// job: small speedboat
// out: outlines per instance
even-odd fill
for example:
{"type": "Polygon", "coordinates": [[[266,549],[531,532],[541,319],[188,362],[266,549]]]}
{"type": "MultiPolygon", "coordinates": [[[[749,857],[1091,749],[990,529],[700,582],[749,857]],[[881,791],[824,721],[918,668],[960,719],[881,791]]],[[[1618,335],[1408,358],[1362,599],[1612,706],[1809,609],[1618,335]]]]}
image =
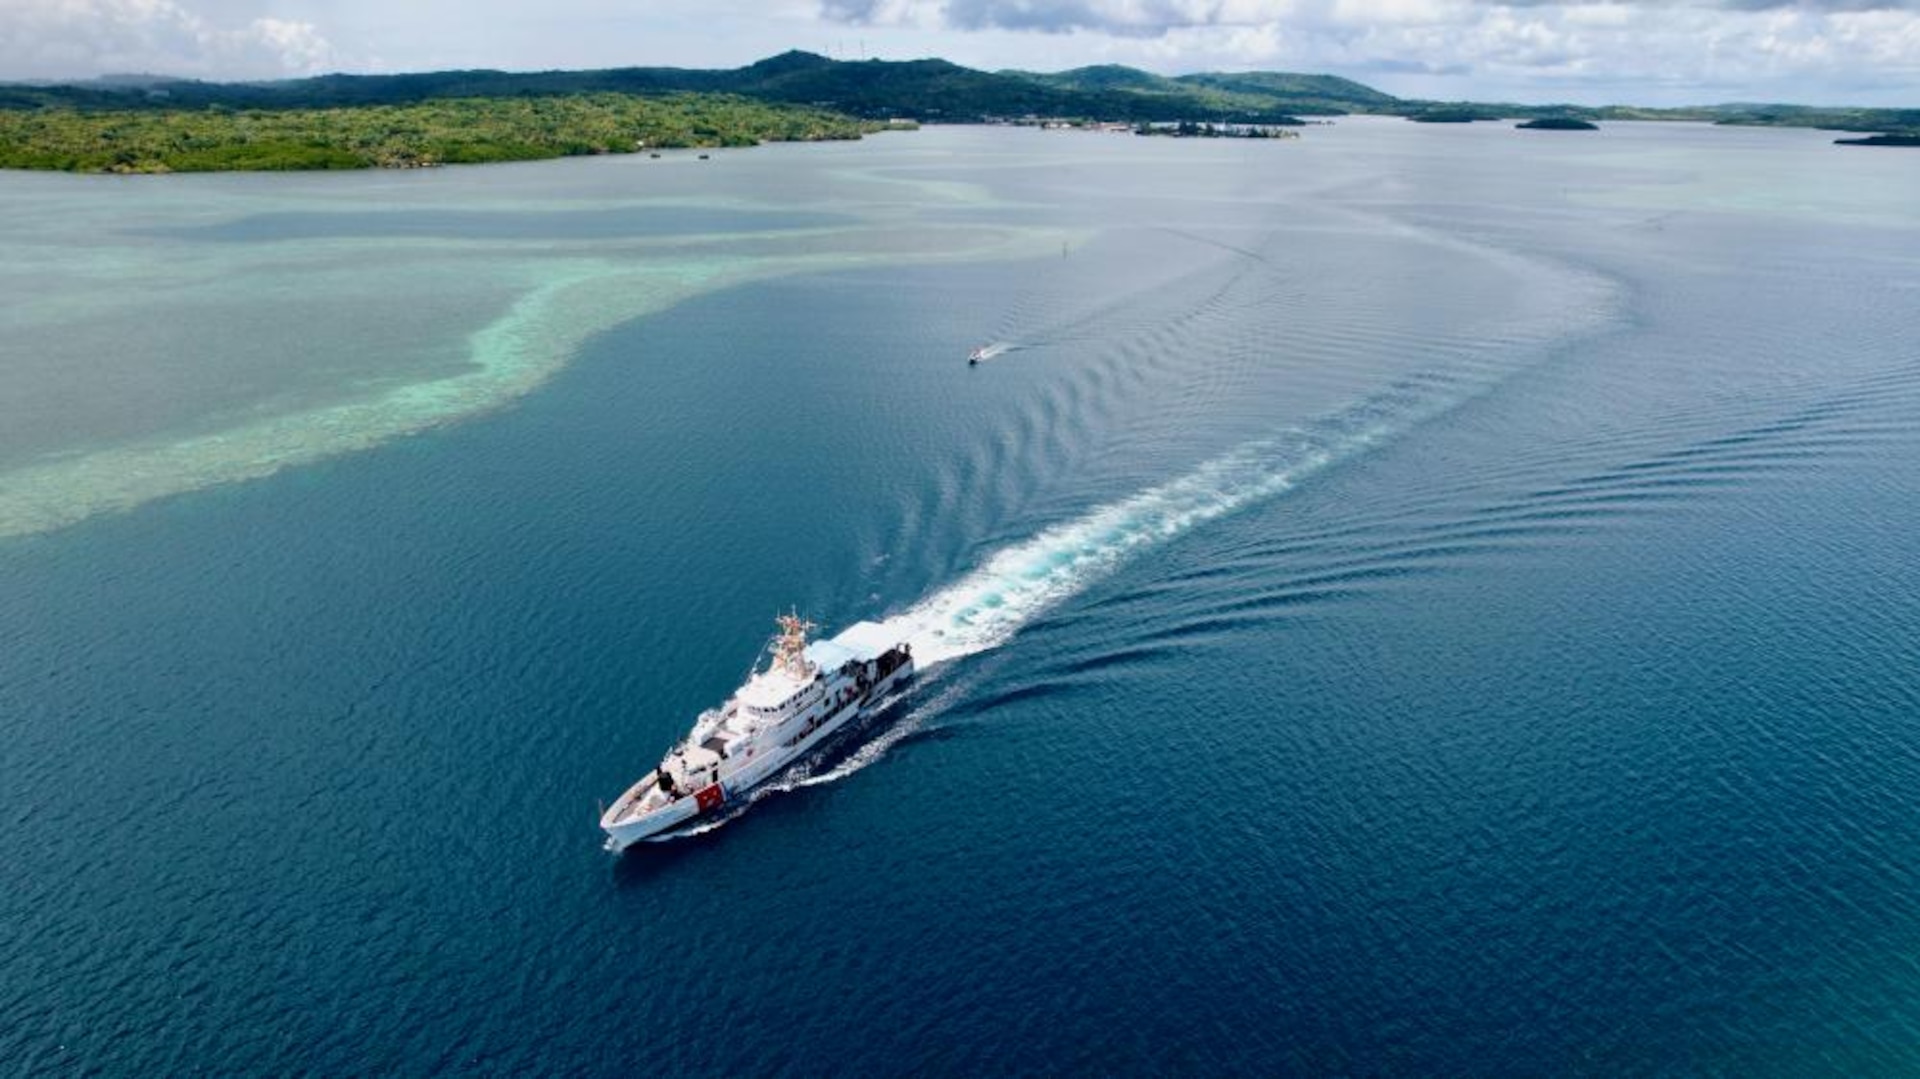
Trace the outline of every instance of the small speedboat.
{"type": "Polygon", "coordinates": [[[986,358],[986,346],[973,348],[968,355],[967,361],[969,366],[977,366],[980,362],[986,358]]]}

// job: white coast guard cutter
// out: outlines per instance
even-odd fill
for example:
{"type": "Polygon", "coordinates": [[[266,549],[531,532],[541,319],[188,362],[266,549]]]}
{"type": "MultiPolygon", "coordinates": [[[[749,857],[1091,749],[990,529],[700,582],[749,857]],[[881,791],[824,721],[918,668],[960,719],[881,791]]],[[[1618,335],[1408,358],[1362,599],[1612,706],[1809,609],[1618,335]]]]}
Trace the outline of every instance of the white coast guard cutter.
{"type": "Polygon", "coordinates": [[[772,658],[766,669],[756,671],[726,704],[701,714],[686,739],[669,751],[659,767],[628,789],[600,818],[610,850],[619,851],[638,841],[660,839],[739,799],[855,718],[873,712],[895,688],[912,678],[914,670],[910,647],[881,624],[858,622],[832,639],[808,643],[813,624],[785,614],[771,644],[772,658]]]}

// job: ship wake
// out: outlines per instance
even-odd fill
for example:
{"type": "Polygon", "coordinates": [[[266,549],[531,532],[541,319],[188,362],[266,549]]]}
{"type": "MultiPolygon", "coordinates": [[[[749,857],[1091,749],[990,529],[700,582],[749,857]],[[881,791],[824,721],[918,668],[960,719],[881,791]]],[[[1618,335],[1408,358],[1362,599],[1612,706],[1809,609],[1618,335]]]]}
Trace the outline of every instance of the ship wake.
{"type": "Polygon", "coordinates": [[[1365,451],[1466,400],[1491,383],[1457,374],[1414,375],[1320,420],[1242,445],[1189,473],[1048,528],[1025,541],[998,551],[957,581],[931,594],[885,623],[910,644],[922,668],[994,648],[1038,616],[1104,578],[1134,558],[1205,523],[1284,494],[1310,476],[1365,451]]]}

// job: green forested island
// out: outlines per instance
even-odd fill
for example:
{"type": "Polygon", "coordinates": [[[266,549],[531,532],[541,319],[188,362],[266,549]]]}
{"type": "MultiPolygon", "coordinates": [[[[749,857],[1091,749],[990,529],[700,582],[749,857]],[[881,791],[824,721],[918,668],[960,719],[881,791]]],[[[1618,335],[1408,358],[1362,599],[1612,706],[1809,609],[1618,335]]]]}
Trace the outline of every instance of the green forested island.
{"type": "Polygon", "coordinates": [[[1410,110],[1405,118],[1417,123],[1440,124],[1463,124],[1489,120],[1496,120],[1501,118],[1497,113],[1473,108],[1436,108],[1410,110]]]}
{"type": "Polygon", "coordinates": [[[682,94],[653,97],[608,93],[515,98],[460,98],[352,107],[237,109],[216,104],[198,108],[79,109],[70,107],[0,110],[0,167],[119,172],[350,169],[526,160],[676,147],[744,146],[760,142],[857,138],[881,125],[814,108],[766,103],[733,96],[682,94]]]}
{"type": "Polygon", "coordinates": [[[1571,117],[1561,116],[1557,117],[1541,117],[1515,125],[1518,129],[1526,130],[1593,131],[1598,129],[1597,125],[1589,121],[1571,117]]]}
{"type": "Polygon", "coordinates": [[[1742,104],[1666,109],[1405,100],[1336,76],[1269,72],[1209,73],[1167,77],[1112,64],[1054,73],[973,70],[943,60],[841,61],[793,50],[740,69],[714,70],[645,67],[516,73],[480,70],[388,75],[336,75],[266,82],[220,83],[125,76],[64,85],[0,84],[0,167],[127,172],[398,167],[625,152],[652,147],[747,145],[762,141],[853,138],[891,121],[975,122],[1036,117],[1137,125],[1193,124],[1226,131],[1297,124],[1300,117],[1361,113],[1397,115],[1432,124],[1507,119],[1552,121],[1535,127],[1605,120],[1690,120],[1723,124],[1811,127],[1884,135],[1895,146],[1920,133],[1920,111],[1742,104]]]}
{"type": "Polygon", "coordinates": [[[1920,132],[1909,134],[1884,134],[1858,138],[1834,140],[1839,145],[1920,148],[1920,132]]]}
{"type": "Polygon", "coordinates": [[[0,85],[0,109],[58,106],[89,109],[229,107],[271,109],[403,104],[455,98],[553,97],[593,92],[651,96],[672,93],[732,94],[764,101],[816,106],[868,119],[904,118],[961,122],[1030,115],[1138,122],[1180,121],[1263,122],[1271,115],[1384,111],[1397,103],[1392,96],[1341,77],[1264,72],[1166,77],[1111,64],[1054,73],[973,70],[939,59],[904,61],[840,61],[792,50],[735,70],[636,67],[592,71],[506,72],[481,70],[385,75],[336,75],[255,83],[217,83],[144,77],[107,79],[68,85],[0,85]]]}

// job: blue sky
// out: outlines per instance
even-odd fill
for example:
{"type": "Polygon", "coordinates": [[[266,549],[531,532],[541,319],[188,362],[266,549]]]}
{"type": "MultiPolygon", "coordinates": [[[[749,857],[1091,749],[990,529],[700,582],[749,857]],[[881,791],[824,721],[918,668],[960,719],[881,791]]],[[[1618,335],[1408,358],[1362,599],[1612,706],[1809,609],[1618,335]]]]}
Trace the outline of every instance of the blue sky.
{"type": "Polygon", "coordinates": [[[1165,73],[1258,69],[1341,73],[1400,95],[1448,98],[1669,104],[1756,100],[1920,106],[1920,0],[1622,0],[1615,2],[1440,0],[766,0],[543,0],[536,4],[480,0],[0,0],[0,79],[56,78],[135,72],[214,78],[262,78],[336,71],[399,71],[470,67],[522,69],[660,65],[732,68],[792,47],[848,58],[941,56],[973,67],[1054,70],[1094,63],[1123,63],[1165,73]]]}

